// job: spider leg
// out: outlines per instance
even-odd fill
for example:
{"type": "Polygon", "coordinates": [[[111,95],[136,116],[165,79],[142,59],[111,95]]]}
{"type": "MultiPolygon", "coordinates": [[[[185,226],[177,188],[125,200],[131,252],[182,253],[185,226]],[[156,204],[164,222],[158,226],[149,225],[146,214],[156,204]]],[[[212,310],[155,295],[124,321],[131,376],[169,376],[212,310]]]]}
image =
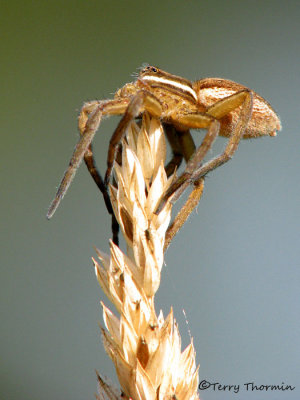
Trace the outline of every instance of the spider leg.
{"type": "Polygon", "coordinates": [[[92,144],[90,144],[87,150],[84,155],[84,160],[89,172],[97,186],[101,192],[103,196],[106,207],[109,213],[110,214],[114,213],[113,212],[109,196],[105,186],[101,175],[97,168],[93,154],[92,144]]]}
{"type": "Polygon", "coordinates": [[[118,125],[111,138],[108,151],[107,164],[107,168],[104,181],[105,186],[107,186],[109,182],[111,176],[113,165],[116,155],[118,146],[126,131],[132,121],[142,113],[147,110],[151,115],[156,117],[160,117],[162,113],[162,108],[160,103],[158,99],[153,95],[149,92],[145,90],[141,90],[132,97],[128,106],[125,111],[123,116],[118,125]]]}
{"type": "Polygon", "coordinates": [[[169,143],[171,147],[173,153],[172,158],[169,162],[165,167],[166,173],[168,177],[173,174],[176,169],[178,169],[181,164],[183,158],[187,162],[195,151],[196,147],[193,140],[189,130],[181,131],[177,129],[171,124],[164,123],[164,130],[169,143]]]}
{"type": "MultiPolygon", "coordinates": [[[[165,236],[164,251],[166,251],[174,237],[181,228],[199,202],[201,197],[203,193],[204,185],[204,177],[198,180],[200,181],[195,181],[193,190],[190,194],[187,200],[174,219],[168,229],[165,236]]],[[[166,171],[168,178],[174,171],[175,167],[169,175],[168,172],[168,168],[169,166],[175,158],[176,152],[180,152],[181,156],[181,161],[184,156],[185,161],[188,162],[195,151],[196,147],[192,137],[189,130],[183,131],[176,130],[173,125],[168,125],[173,128],[169,136],[166,130],[166,135],[171,146],[173,151],[173,158],[166,167],[166,171]],[[174,138],[176,139],[176,143],[177,147],[173,145],[174,138]]]]}
{"type": "MultiPolygon", "coordinates": [[[[166,232],[164,250],[165,252],[174,237],[184,224],[192,212],[199,202],[202,196],[204,187],[204,179],[203,177],[193,182],[193,189],[184,205],[176,216],[166,232]]],[[[207,132],[207,133],[200,146],[188,163],[185,172],[181,176],[182,179],[180,188],[175,196],[180,192],[181,193],[191,184],[188,178],[194,162],[197,162],[201,164],[201,162],[211,147],[219,131],[220,123],[216,120],[212,120],[207,132]]],[[[165,203],[164,202],[164,197],[156,212],[158,213],[165,203]]],[[[173,197],[171,201],[173,202],[173,197]]],[[[166,194],[168,194],[168,190],[166,194]]]]}
{"type": "MultiPolygon", "coordinates": [[[[189,184],[194,182],[205,176],[209,172],[230,160],[237,148],[243,133],[251,117],[253,102],[253,95],[250,90],[245,89],[217,102],[213,106],[209,107],[205,115],[215,118],[214,122],[210,124],[208,131],[202,143],[188,163],[186,169],[183,173],[169,188],[163,198],[156,212],[157,214],[161,210],[169,198],[173,195],[172,202],[175,202],[180,196],[189,184]],[[225,149],[223,153],[201,166],[202,161],[213,142],[220,127],[220,123],[216,120],[221,118],[241,105],[241,110],[239,118],[225,149]],[[218,125],[214,125],[217,121],[218,125]],[[207,145],[203,145],[205,141],[207,145]]],[[[182,122],[188,123],[189,115],[185,115],[182,122]]],[[[194,117],[201,114],[195,114],[194,117]]],[[[191,119],[191,124],[194,124],[191,119]]]]}
{"type": "Polygon", "coordinates": [[[96,165],[94,157],[92,148],[92,144],[90,144],[87,150],[84,155],[84,160],[88,170],[93,179],[103,196],[104,201],[108,212],[111,216],[112,219],[111,226],[113,237],[113,241],[117,246],[119,243],[118,235],[119,233],[119,225],[113,211],[109,195],[106,186],[105,186],[101,175],[96,165]]]}
{"type": "MultiPolygon", "coordinates": [[[[110,199],[105,186],[101,175],[97,168],[93,153],[92,145],[91,142],[84,154],[84,160],[88,170],[94,181],[99,189],[103,195],[106,207],[109,213],[113,215],[113,212],[111,204],[110,199]]],[[[96,100],[85,104],[82,108],[80,114],[78,118],[78,126],[81,136],[83,136],[85,132],[87,122],[90,114],[95,108],[99,104],[96,100]]]]}
{"type": "MultiPolygon", "coordinates": [[[[181,163],[183,156],[187,163],[196,150],[195,144],[189,130],[181,131],[177,130],[173,125],[168,124],[164,124],[165,132],[173,152],[173,157],[165,168],[168,178],[180,164],[175,164],[179,153],[181,163]],[[169,130],[165,129],[169,126],[169,130]]],[[[204,178],[200,178],[199,181],[194,181],[194,189],[190,194],[186,202],[180,210],[169,227],[165,236],[164,251],[166,251],[170,244],[173,238],[181,228],[199,202],[203,192],[204,186],[204,178]]]]}
{"type": "Polygon", "coordinates": [[[238,146],[243,134],[252,115],[253,103],[253,93],[249,90],[243,90],[225,99],[221,100],[209,108],[207,112],[217,118],[221,118],[238,106],[241,106],[239,118],[235,126],[223,153],[207,162],[203,166],[199,166],[192,174],[191,181],[195,181],[204,176],[209,172],[230,160],[237,149],[238,146]]]}
{"type": "Polygon", "coordinates": [[[198,167],[211,147],[219,132],[220,124],[218,120],[211,116],[207,116],[206,114],[198,114],[188,114],[183,117],[185,123],[190,120],[193,124],[194,128],[197,123],[197,128],[208,128],[207,132],[200,146],[199,147],[190,158],[183,173],[181,174],[169,188],[164,195],[155,213],[158,214],[162,209],[166,203],[172,195],[172,203],[174,203],[180,196],[183,192],[191,183],[190,179],[195,169],[195,165],[198,167]]]}
{"type": "Polygon", "coordinates": [[[182,153],[186,163],[190,160],[191,157],[194,153],[196,149],[196,146],[189,129],[184,131],[177,130],[177,134],[181,149],[182,149],[182,153]]]}
{"type": "MultiPolygon", "coordinates": [[[[84,121],[85,117],[82,117],[82,119],[79,123],[85,124],[82,134],[75,148],[67,169],[60,184],[54,199],[50,205],[47,215],[48,220],[52,217],[62,199],[67,191],[70,184],[73,179],[77,169],[79,166],[101,122],[102,115],[115,115],[124,113],[129,103],[129,99],[120,99],[97,102],[99,101],[88,103],[86,115],[86,121],[84,121]]],[[[86,110],[84,105],[82,115],[84,115],[86,110]]]]}
{"type": "Polygon", "coordinates": [[[199,202],[202,196],[204,187],[204,178],[200,178],[200,179],[194,182],[194,187],[187,200],[176,216],[171,224],[168,229],[165,236],[164,251],[166,251],[174,237],[181,228],[199,202]]]}
{"type": "Polygon", "coordinates": [[[174,126],[169,124],[163,124],[164,130],[165,133],[172,150],[172,157],[171,159],[165,167],[165,169],[167,176],[168,177],[172,175],[176,169],[178,169],[181,164],[183,159],[183,155],[180,146],[179,139],[177,135],[177,132],[174,126]]]}
{"type": "MultiPolygon", "coordinates": [[[[93,148],[91,143],[84,155],[84,160],[88,170],[93,179],[103,196],[104,201],[108,212],[111,216],[112,220],[111,222],[111,226],[113,238],[113,242],[117,245],[119,244],[118,233],[119,235],[119,225],[113,211],[110,199],[108,192],[101,175],[96,165],[95,159],[93,153],[93,148]]],[[[94,105],[98,101],[96,101],[85,104],[80,113],[78,120],[78,127],[81,135],[85,134],[84,133],[86,124],[90,113],[93,109],[94,105]]]]}

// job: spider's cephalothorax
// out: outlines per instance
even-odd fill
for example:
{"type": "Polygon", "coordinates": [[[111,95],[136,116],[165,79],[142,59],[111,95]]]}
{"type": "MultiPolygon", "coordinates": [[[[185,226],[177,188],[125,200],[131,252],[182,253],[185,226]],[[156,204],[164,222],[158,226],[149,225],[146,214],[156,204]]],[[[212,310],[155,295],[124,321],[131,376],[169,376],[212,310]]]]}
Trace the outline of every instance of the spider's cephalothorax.
{"type": "Polygon", "coordinates": [[[78,121],[81,136],[72,156],[70,163],[48,212],[47,217],[51,218],[68,188],[83,157],[92,176],[103,194],[108,210],[112,213],[111,207],[106,188],[109,182],[118,146],[132,120],[138,117],[146,110],[150,115],[160,118],[164,125],[167,137],[173,150],[173,157],[166,168],[169,176],[184,158],[187,163],[185,170],[170,187],[164,196],[156,212],[158,213],[170,197],[175,201],[189,184],[197,183],[210,171],[223,164],[230,159],[236,150],[241,138],[251,138],[266,135],[275,136],[277,130],[281,129],[280,120],[268,102],[248,88],[232,81],[219,78],[207,78],[192,82],[180,77],[167,73],[156,67],[148,66],[141,70],[139,75],[135,82],[127,84],[116,92],[114,99],[110,100],[96,101],[85,103],[81,110],[78,121]],[[94,135],[97,130],[104,115],[123,115],[116,129],[111,138],[107,158],[107,168],[104,183],[96,168],[93,156],[91,144],[94,135]],[[204,163],[203,160],[218,134],[229,138],[226,148],[222,154],[204,163]],[[208,130],[200,146],[196,149],[189,129],[204,129],[208,130]]]}

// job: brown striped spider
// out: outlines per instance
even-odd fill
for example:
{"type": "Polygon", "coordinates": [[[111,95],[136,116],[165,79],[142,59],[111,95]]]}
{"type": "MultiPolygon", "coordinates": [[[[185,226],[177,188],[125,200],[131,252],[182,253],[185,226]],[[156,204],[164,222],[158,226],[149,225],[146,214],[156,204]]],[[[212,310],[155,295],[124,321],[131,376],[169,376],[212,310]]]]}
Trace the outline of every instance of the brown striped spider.
{"type": "MultiPolygon", "coordinates": [[[[156,211],[158,214],[168,200],[175,202],[188,185],[194,184],[194,191],[200,190],[201,183],[206,174],[231,159],[238,146],[240,138],[253,138],[265,135],[276,136],[276,131],[281,129],[280,120],[268,102],[248,88],[232,81],[218,78],[206,78],[193,82],[177,76],[167,73],[156,67],[146,66],[140,72],[135,82],[129,83],[117,91],[113,100],[96,100],[84,104],[79,115],[78,124],[81,137],[74,150],[72,157],[53,201],[50,206],[47,217],[51,218],[68,188],[83,157],[90,173],[103,194],[109,212],[113,214],[107,192],[107,188],[119,145],[128,127],[132,121],[146,111],[152,116],[160,118],[164,125],[167,137],[173,152],[173,156],[166,168],[168,176],[180,165],[183,157],[187,163],[184,172],[177,178],[164,195],[156,211]],[[91,143],[96,132],[99,127],[102,116],[123,115],[117,127],[110,140],[107,159],[107,167],[104,182],[96,168],[92,151],[91,143]],[[218,135],[230,138],[223,153],[203,164],[204,158],[218,135]],[[200,146],[196,148],[189,129],[208,129],[200,146]]],[[[195,204],[188,205],[190,213],[195,204]]],[[[117,241],[116,231],[113,239],[117,241]]]]}

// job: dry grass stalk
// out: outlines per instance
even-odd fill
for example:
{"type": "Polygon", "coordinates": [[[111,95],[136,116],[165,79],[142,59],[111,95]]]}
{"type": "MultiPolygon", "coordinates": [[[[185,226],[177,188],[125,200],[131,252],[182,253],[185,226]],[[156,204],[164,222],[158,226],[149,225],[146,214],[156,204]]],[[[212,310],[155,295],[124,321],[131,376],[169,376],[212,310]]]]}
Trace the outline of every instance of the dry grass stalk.
{"type": "Polygon", "coordinates": [[[195,352],[192,342],[182,353],[180,335],[171,310],[168,316],[164,318],[162,312],[157,316],[154,307],[154,296],[159,286],[162,266],[166,232],[171,218],[171,204],[167,204],[158,216],[153,213],[162,195],[168,187],[172,178],[167,179],[164,167],[166,148],[163,130],[159,121],[144,114],[141,128],[133,123],[122,145],[122,165],[115,165],[115,174],[118,188],[111,187],[111,201],[117,218],[127,243],[128,255],[124,254],[116,245],[110,242],[111,252],[109,256],[97,250],[101,264],[94,260],[97,278],[105,293],[115,306],[120,314],[120,319],[116,316],[102,303],[104,320],[106,329],[102,329],[104,347],[114,363],[122,391],[120,396],[98,376],[100,392],[98,399],[132,398],[134,400],[171,399],[186,400],[197,399],[198,373],[195,362],[195,352]]]}

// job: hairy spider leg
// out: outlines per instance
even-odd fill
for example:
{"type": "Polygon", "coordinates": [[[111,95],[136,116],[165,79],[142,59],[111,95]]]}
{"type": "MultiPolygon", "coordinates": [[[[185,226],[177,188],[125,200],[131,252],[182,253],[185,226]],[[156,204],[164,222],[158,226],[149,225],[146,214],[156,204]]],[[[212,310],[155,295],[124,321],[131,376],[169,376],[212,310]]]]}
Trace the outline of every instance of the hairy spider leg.
{"type": "Polygon", "coordinates": [[[172,150],[172,157],[171,159],[165,167],[165,170],[168,178],[169,177],[180,167],[183,159],[183,156],[178,137],[176,128],[172,125],[168,124],[164,123],[166,124],[163,124],[164,131],[172,150]]]}
{"type": "MultiPolygon", "coordinates": [[[[54,199],[50,205],[47,215],[48,220],[52,217],[56,210],[69,187],[80,164],[85,154],[88,149],[99,126],[103,115],[116,115],[124,113],[129,103],[129,99],[126,98],[120,99],[104,101],[88,103],[87,107],[89,111],[84,130],[75,148],[67,169],[65,172],[54,199]]],[[[82,110],[82,114],[86,111],[84,106],[82,110]]]]}
{"type": "Polygon", "coordinates": [[[168,228],[165,236],[164,251],[166,251],[174,237],[181,228],[188,218],[194,209],[198,204],[202,196],[204,187],[204,179],[203,177],[198,180],[194,182],[194,187],[187,200],[178,213],[171,224],[168,228]]]}
{"type": "MultiPolygon", "coordinates": [[[[204,187],[204,177],[201,177],[193,182],[193,189],[185,203],[178,213],[169,227],[166,233],[165,239],[164,250],[165,252],[173,238],[181,228],[199,202],[202,196],[204,187]]],[[[207,132],[201,144],[198,149],[190,160],[191,164],[187,163],[190,169],[192,163],[196,162],[201,163],[207,153],[211,147],[214,141],[219,134],[220,124],[217,120],[212,120],[207,132]]],[[[182,177],[184,176],[182,183],[179,189],[181,193],[191,184],[187,177],[184,173],[180,176],[182,177]]],[[[156,211],[158,213],[165,203],[161,202],[161,203],[156,211]]],[[[173,197],[170,201],[173,202],[173,197]]],[[[190,173],[188,169],[188,174],[190,173]]]]}
{"type": "Polygon", "coordinates": [[[248,88],[239,92],[220,100],[210,107],[204,115],[198,114],[188,114],[179,119],[180,122],[187,124],[191,128],[199,128],[205,116],[213,118],[214,122],[210,123],[208,131],[202,143],[188,163],[184,172],[170,187],[166,192],[156,211],[158,214],[172,195],[171,201],[176,202],[188,185],[198,180],[214,169],[230,160],[237,148],[243,133],[251,117],[253,104],[253,94],[248,88]],[[218,120],[241,105],[239,118],[235,126],[223,153],[202,165],[201,164],[207,152],[211,146],[219,130],[220,126],[218,120]],[[211,128],[214,124],[215,128],[211,130],[215,131],[214,135],[210,133],[211,128]],[[207,142],[204,147],[203,142],[207,142]],[[217,121],[218,125],[215,125],[217,121]]]}
{"type": "Polygon", "coordinates": [[[165,167],[166,173],[168,177],[174,173],[180,166],[184,157],[186,163],[195,151],[196,147],[192,137],[189,130],[181,131],[177,129],[171,124],[164,123],[163,125],[165,133],[172,150],[172,157],[168,164],[165,167]]]}
{"type": "Polygon", "coordinates": [[[207,132],[201,144],[190,158],[183,173],[171,185],[162,198],[155,212],[158,215],[169,199],[173,204],[177,200],[186,188],[191,184],[190,179],[193,171],[192,169],[194,165],[200,165],[219,133],[220,125],[219,121],[212,116],[202,113],[195,113],[193,114],[186,114],[181,118],[179,115],[179,120],[183,123],[191,125],[196,129],[207,128],[207,132]],[[177,199],[174,199],[175,195],[177,199]]]}
{"type": "Polygon", "coordinates": [[[231,159],[237,148],[250,119],[251,119],[253,107],[253,93],[250,89],[245,89],[216,103],[208,109],[208,113],[219,119],[227,114],[235,108],[241,106],[239,118],[230,137],[227,145],[223,153],[204,164],[204,165],[194,169],[190,180],[193,182],[204,176],[209,172],[225,163],[231,159]]]}
{"type": "MultiPolygon", "coordinates": [[[[104,201],[108,212],[111,216],[111,228],[113,237],[112,239],[115,244],[119,246],[119,240],[118,236],[119,232],[119,225],[113,211],[110,199],[108,192],[101,175],[97,167],[94,156],[93,151],[92,143],[91,142],[88,148],[84,155],[84,160],[88,170],[93,179],[103,196],[104,201]]],[[[89,115],[93,110],[93,108],[100,102],[94,101],[85,104],[82,108],[80,114],[78,118],[78,127],[81,135],[83,135],[85,130],[86,125],[89,115]]]]}

